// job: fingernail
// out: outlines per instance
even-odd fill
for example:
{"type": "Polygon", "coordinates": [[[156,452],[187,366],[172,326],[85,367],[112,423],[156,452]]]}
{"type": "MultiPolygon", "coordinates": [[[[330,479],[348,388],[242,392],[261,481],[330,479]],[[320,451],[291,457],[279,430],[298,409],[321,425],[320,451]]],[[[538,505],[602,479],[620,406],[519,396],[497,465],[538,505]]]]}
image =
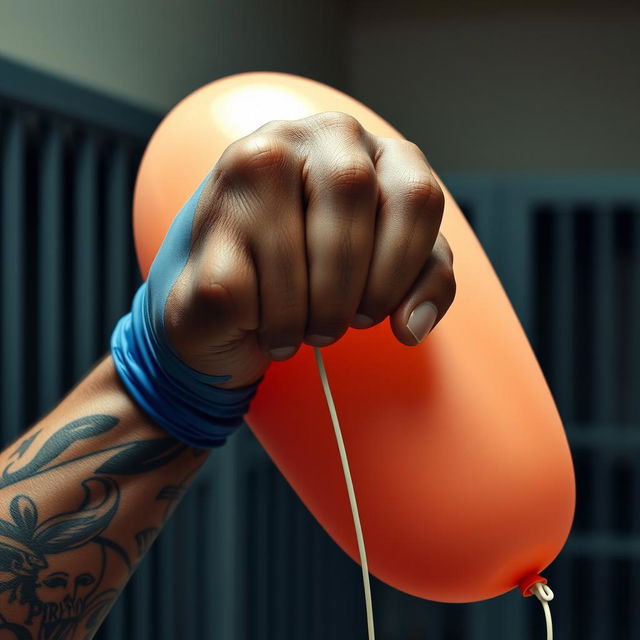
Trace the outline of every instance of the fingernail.
{"type": "Polygon", "coordinates": [[[406,326],[419,344],[433,327],[438,314],[437,307],[431,302],[423,302],[413,309],[410,315],[406,326]]]}
{"type": "Polygon", "coordinates": [[[351,326],[355,328],[363,329],[371,327],[374,323],[373,319],[367,315],[361,314],[356,314],[353,321],[351,326]]]}
{"type": "Polygon", "coordinates": [[[310,334],[305,337],[305,341],[309,343],[313,346],[322,347],[326,346],[330,344],[337,339],[331,336],[326,336],[314,334],[310,334]]]}
{"type": "Polygon", "coordinates": [[[296,347],[292,346],[284,347],[274,348],[269,350],[269,354],[272,359],[279,360],[285,359],[291,357],[296,351],[296,347]]]}

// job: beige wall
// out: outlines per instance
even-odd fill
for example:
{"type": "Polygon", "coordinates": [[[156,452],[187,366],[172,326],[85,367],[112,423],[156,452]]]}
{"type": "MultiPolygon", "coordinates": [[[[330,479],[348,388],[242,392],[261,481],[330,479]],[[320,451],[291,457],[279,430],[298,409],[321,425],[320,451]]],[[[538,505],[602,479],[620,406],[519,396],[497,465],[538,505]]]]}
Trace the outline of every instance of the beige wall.
{"type": "Polygon", "coordinates": [[[343,4],[338,2],[305,2],[298,0],[260,1],[250,0],[0,0],[0,53],[155,109],[165,110],[194,88],[223,75],[247,70],[280,70],[327,79],[340,86],[344,75],[344,27],[343,4]]]}
{"type": "Polygon", "coordinates": [[[350,42],[350,85],[353,94],[393,122],[405,135],[421,145],[437,168],[443,170],[640,169],[640,5],[635,8],[606,3],[589,7],[576,3],[572,10],[557,11],[555,3],[492,2],[476,10],[464,10],[455,3],[377,2],[361,0],[350,42]],[[521,3],[537,9],[516,8],[521,3]]]}
{"type": "Polygon", "coordinates": [[[494,0],[471,10],[468,3],[415,0],[49,0],[0,0],[0,52],[160,111],[166,109],[192,89],[217,77],[246,70],[278,70],[307,75],[346,90],[384,115],[408,137],[419,143],[439,170],[533,170],[556,169],[599,170],[640,169],[640,12],[629,3],[597,3],[586,0],[560,12],[552,1],[525,2],[494,0]]]}

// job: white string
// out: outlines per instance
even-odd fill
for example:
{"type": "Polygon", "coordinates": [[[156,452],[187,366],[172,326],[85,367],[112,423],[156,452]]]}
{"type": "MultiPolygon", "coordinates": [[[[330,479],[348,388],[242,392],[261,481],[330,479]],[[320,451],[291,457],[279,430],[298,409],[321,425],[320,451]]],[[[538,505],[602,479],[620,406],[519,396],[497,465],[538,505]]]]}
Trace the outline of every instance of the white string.
{"type": "Polygon", "coordinates": [[[319,348],[314,348],[318,368],[322,384],[332,421],[339,452],[347,488],[353,518],[361,564],[364,590],[368,632],[368,640],[375,640],[375,636],[372,601],[367,559],[363,535],[358,510],[355,493],[350,471],[347,455],[336,411],[329,385],[323,361],[319,348]]]}
{"type": "Polygon", "coordinates": [[[553,640],[553,631],[551,613],[549,603],[554,597],[553,591],[545,584],[538,582],[529,590],[535,595],[542,605],[544,611],[547,631],[547,640],[553,640]]]}
{"type": "MultiPolygon", "coordinates": [[[[354,524],[361,563],[365,599],[368,633],[369,640],[375,640],[375,636],[372,601],[367,559],[365,546],[353,483],[351,475],[345,446],[321,353],[319,347],[314,348],[317,365],[334,430],[348,493],[354,524]]],[[[554,597],[553,591],[546,584],[538,582],[530,590],[541,603],[545,616],[547,635],[547,640],[553,640],[553,631],[551,614],[549,603],[554,597]]]]}

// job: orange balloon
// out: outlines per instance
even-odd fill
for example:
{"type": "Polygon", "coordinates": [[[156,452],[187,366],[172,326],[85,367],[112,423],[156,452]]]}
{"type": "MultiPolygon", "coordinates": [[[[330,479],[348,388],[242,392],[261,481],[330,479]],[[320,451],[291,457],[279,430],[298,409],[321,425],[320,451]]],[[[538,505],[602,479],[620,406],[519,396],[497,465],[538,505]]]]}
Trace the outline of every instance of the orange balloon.
{"type": "MultiPolygon", "coordinates": [[[[450,194],[444,188],[446,199],[442,229],[454,251],[458,294],[446,317],[418,348],[400,345],[386,322],[366,330],[350,329],[337,343],[322,350],[345,440],[360,511],[370,569],[377,578],[401,590],[427,599],[448,602],[478,601],[502,594],[549,565],[562,548],[570,531],[575,505],[575,485],[571,455],[555,404],[525,334],[481,246],[450,194]]],[[[288,74],[259,72],[234,75],[208,84],[179,103],[160,124],[144,155],[135,189],[134,230],[141,271],[145,276],[174,216],[230,143],[274,119],[295,119],[331,109],[351,114],[376,136],[403,136],[367,107],[345,94],[313,80],[288,74]]],[[[322,526],[357,563],[359,558],[351,513],[333,431],[311,346],[303,345],[292,359],[269,366],[246,420],[277,466],[322,526]]]]}

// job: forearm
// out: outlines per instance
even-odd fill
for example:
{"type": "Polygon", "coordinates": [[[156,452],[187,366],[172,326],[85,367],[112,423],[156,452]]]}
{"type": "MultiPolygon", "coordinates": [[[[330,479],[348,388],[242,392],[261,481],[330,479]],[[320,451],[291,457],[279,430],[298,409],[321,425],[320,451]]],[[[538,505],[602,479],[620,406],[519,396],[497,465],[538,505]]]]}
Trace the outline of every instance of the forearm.
{"type": "Polygon", "coordinates": [[[122,386],[109,355],[52,411],[0,455],[0,637],[3,629],[13,631],[17,638],[61,637],[86,640],[96,629],[205,459],[208,452],[184,445],[153,424],[131,399],[122,386]],[[47,629],[40,635],[42,625],[47,629]]]}

